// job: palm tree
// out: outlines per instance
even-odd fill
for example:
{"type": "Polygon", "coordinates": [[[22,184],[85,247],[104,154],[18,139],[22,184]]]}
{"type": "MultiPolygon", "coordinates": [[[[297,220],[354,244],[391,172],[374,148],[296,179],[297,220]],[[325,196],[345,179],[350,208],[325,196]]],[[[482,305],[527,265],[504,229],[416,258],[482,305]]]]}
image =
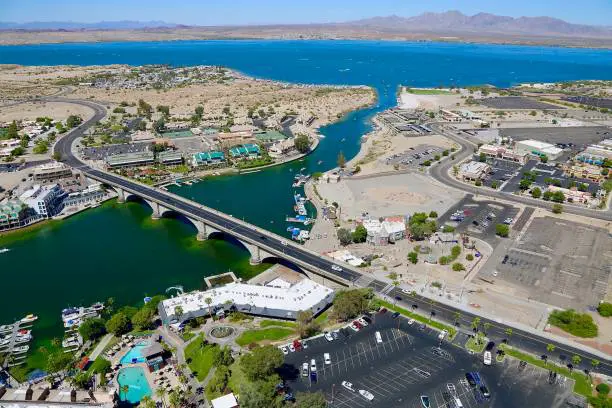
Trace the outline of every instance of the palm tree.
{"type": "Polygon", "coordinates": [[[541,358],[544,362],[546,364],[548,359],[548,355],[544,354],[541,357],[541,358]]]}
{"type": "Polygon", "coordinates": [[[556,348],[557,347],[553,344],[549,344],[551,343],[547,344],[546,348],[549,353],[552,353],[556,348]]]}
{"type": "Polygon", "coordinates": [[[485,336],[487,333],[487,332],[490,328],[492,326],[491,323],[487,322],[486,321],[483,325],[483,329],[485,336]]]}
{"type": "Polygon", "coordinates": [[[462,317],[462,314],[459,312],[455,312],[454,315],[454,323],[457,327],[458,326],[460,321],[462,317]]]}
{"type": "Polygon", "coordinates": [[[169,394],[169,400],[170,404],[172,407],[177,408],[180,406],[181,401],[181,397],[178,392],[177,390],[172,390],[169,394]]]}
{"type": "Polygon", "coordinates": [[[510,337],[512,336],[513,332],[512,328],[507,328],[505,331],[506,337],[507,335],[506,343],[508,343],[510,337]]]}
{"type": "Polygon", "coordinates": [[[572,357],[572,361],[574,366],[578,366],[582,360],[582,358],[578,355],[573,355],[572,357]]]}
{"type": "Polygon", "coordinates": [[[120,392],[123,393],[124,396],[127,400],[127,394],[129,391],[129,385],[125,384],[120,387],[120,392]]]}
{"type": "Polygon", "coordinates": [[[156,406],[155,402],[148,396],[144,396],[141,400],[139,406],[143,408],[155,408],[156,406]]]}
{"type": "Polygon", "coordinates": [[[592,364],[593,369],[595,369],[600,365],[600,361],[596,359],[592,359],[591,362],[591,366],[592,364]]]}
{"type": "Polygon", "coordinates": [[[471,325],[474,332],[478,332],[478,329],[480,324],[480,320],[482,320],[478,317],[475,317],[472,321],[471,325]]]}
{"type": "Polygon", "coordinates": [[[210,318],[212,318],[212,313],[211,306],[210,306],[212,303],[212,298],[208,297],[206,299],[205,297],[205,302],[208,306],[209,314],[210,318]]]}
{"type": "Polygon", "coordinates": [[[165,397],[167,393],[166,392],[165,388],[160,387],[156,389],[155,393],[158,398],[160,398],[163,407],[165,408],[165,397]]]}
{"type": "Polygon", "coordinates": [[[184,312],[182,306],[179,305],[174,308],[174,313],[178,320],[180,321],[182,316],[184,312]]]}

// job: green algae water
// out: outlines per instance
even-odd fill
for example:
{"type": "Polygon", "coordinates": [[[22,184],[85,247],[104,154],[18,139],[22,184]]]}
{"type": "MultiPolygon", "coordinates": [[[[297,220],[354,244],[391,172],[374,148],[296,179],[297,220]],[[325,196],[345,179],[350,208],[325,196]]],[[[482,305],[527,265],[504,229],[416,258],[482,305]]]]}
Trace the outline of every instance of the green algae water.
{"type": "Polygon", "coordinates": [[[181,285],[187,290],[204,288],[203,277],[224,272],[230,269],[242,278],[250,278],[270,265],[249,266],[249,252],[224,240],[197,241],[195,228],[179,219],[165,218],[153,221],[150,208],[138,202],[119,203],[111,201],[99,207],[84,212],[62,221],[51,221],[22,232],[13,232],[0,237],[0,247],[11,250],[0,255],[0,279],[2,286],[0,301],[0,323],[11,323],[29,313],[40,316],[33,329],[34,342],[30,344],[29,363],[30,367],[44,367],[44,355],[38,352],[41,346],[50,348],[50,339],[64,337],[60,311],[67,306],[84,306],[113,297],[119,305],[141,305],[144,297],[162,293],[170,286],[181,285]]]}

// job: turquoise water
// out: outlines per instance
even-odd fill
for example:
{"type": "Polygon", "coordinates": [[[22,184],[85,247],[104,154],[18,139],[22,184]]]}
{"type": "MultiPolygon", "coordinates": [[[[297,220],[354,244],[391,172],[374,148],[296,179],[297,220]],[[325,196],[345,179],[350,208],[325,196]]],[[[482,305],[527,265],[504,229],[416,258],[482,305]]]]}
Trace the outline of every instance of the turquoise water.
{"type": "Polygon", "coordinates": [[[137,344],[130,349],[120,360],[121,364],[125,364],[140,363],[146,361],[142,354],[143,349],[149,346],[147,343],[140,343],[142,344],[137,344]]]}
{"type": "Polygon", "coordinates": [[[135,404],[141,401],[143,397],[152,395],[151,389],[147,379],[143,368],[139,367],[128,367],[120,370],[118,376],[118,382],[120,387],[120,397],[121,401],[127,401],[133,404],[135,404]],[[127,393],[122,390],[121,387],[126,385],[129,387],[127,393]]]}

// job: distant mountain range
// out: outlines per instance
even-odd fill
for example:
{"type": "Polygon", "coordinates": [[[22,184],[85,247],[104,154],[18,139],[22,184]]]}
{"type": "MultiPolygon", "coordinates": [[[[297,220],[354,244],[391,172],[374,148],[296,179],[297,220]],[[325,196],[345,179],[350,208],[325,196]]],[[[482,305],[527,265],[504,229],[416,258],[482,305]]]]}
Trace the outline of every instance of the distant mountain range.
{"type": "Polygon", "coordinates": [[[180,25],[159,21],[132,21],[126,20],[124,21],[104,21],[92,23],[68,22],[64,21],[50,22],[30,22],[22,23],[0,22],[0,29],[3,30],[131,30],[149,28],[162,28],[160,27],[175,28],[180,25]]]}
{"type": "Polygon", "coordinates": [[[517,18],[484,13],[480,13],[470,16],[464,14],[458,11],[448,11],[441,13],[425,13],[418,16],[410,17],[391,16],[385,17],[376,17],[344,23],[344,25],[384,31],[409,32],[426,32],[488,33],[518,35],[532,35],[553,36],[558,35],[584,37],[612,37],[612,27],[593,26],[569,23],[559,19],[548,17],[521,17],[517,18]]]}

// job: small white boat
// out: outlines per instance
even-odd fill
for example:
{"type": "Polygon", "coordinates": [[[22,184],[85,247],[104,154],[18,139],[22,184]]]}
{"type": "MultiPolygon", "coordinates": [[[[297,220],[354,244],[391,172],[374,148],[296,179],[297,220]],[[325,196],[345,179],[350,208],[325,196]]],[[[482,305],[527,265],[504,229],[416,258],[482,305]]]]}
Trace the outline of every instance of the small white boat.
{"type": "Polygon", "coordinates": [[[14,325],[12,324],[8,325],[4,325],[0,326],[0,333],[5,332],[11,332],[13,329],[14,325]]]}
{"type": "Polygon", "coordinates": [[[28,351],[29,350],[29,346],[25,345],[26,346],[22,346],[13,348],[12,352],[15,353],[24,353],[28,351]]]}
{"type": "Polygon", "coordinates": [[[28,314],[27,316],[22,319],[21,318],[21,322],[26,323],[32,322],[38,319],[38,316],[32,314],[28,314]]]}
{"type": "Polygon", "coordinates": [[[2,248],[1,250],[0,248],[0,253],[5,253],[10,251],[10,249],[6,248],[2,248]]]}

